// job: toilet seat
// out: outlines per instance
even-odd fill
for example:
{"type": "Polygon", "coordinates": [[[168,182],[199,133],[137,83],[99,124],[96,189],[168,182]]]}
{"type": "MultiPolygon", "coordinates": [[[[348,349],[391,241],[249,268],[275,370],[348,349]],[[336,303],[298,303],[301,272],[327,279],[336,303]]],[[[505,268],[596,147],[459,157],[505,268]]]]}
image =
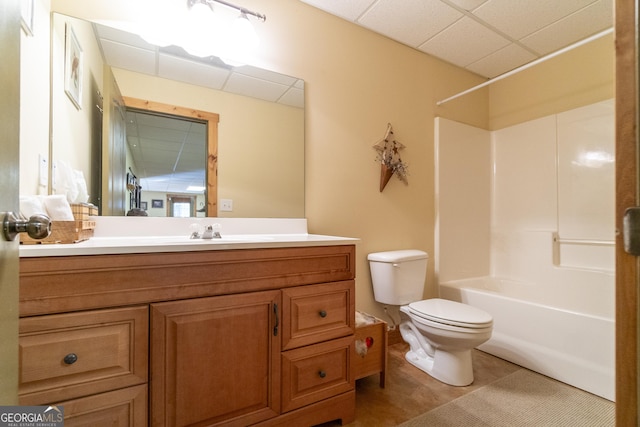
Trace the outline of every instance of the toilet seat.
{"type": "Polygon", "coordinates": [[[486,312],[475,307],[453,301],[438,298],[434,298],[410,303],[408,306],[410,313],[421,318],[434,322],[447,325],[473,329],[479,329],[491,327],[493,323],[493,319],[491,315],[486,312]]]}

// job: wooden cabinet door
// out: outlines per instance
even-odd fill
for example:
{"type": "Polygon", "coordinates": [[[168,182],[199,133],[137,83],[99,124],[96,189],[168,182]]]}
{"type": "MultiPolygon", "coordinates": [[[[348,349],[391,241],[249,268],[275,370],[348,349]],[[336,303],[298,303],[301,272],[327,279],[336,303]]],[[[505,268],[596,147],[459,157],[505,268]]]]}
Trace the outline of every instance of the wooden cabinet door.
{"type": "Polygon", "coordinates": [[[280,332],[279,327],[280,291],[260,292],[151,304],[151,426],[217,425],[249,425],[278,415],[280,410],[280,332]]]}

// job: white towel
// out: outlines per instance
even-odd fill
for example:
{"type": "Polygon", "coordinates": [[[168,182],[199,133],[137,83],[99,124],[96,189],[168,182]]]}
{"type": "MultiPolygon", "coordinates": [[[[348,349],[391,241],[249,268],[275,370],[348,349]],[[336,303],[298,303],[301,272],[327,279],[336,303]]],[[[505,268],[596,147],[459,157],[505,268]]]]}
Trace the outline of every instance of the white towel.
{"type": "Polygon", "coordinates": [[[77,198],[71,202],[76,203],[87,203],[89,197],[87,188],[87,184],[83,172],[79,170],[74,170],[75,180],[78,192],[77,198]]]}
{"type": "Polygon", "coordinates": [[[65,195],[50,195],[43,198],[43,203],[48,215],[52,221],[73,221],[74,219],[72,210],[70,205],[65,195]]]}
{"type": "Polygon", "coordinates": [[[86,180],[82,171],[73,169],[70,165],[63,161],[57,161],[54,165],[54,170],[53,189],[56,195],[65,195],[69,203],[87,203],[89,198],[86,180]]]}
{"type": "Polygon", "coordinates": [[[42,214],[47,215],[47,212],[41,197],[37,196],[20,196],[20,212],[23,217],[27,219],[34,215],[38,214],[42,214]]]}
{"type": "Polygon", "coordinates": [[[54,172],[55,174],[55,186],[54,190],[57,195],[66,195],[67,201],[71,203],[75,201],[78,195],[78,190],[73,169],[64,161],[56,161],[54,172]]]}

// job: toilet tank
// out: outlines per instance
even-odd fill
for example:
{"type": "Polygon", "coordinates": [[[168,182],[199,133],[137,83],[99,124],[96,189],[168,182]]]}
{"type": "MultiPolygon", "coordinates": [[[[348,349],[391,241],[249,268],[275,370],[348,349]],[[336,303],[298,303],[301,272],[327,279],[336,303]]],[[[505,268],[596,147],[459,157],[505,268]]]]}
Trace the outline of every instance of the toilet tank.
{"type": "Polygon", "coordinates": [[[375,301],[392,305],[402,305],[422,300],[427,269],[428,253],[418,250],[398,250],[394,251],[372,253],[368,255],[375,301]]]}

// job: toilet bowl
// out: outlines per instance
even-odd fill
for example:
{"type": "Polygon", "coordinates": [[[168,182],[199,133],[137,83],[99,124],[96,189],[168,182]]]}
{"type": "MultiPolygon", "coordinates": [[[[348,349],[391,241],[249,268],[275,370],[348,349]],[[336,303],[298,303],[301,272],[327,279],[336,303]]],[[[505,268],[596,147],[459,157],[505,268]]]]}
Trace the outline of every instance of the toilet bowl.
{"type": "Polygon", "coordinates": [[[413,303],[401,307],[400,311],[403,319],[399,327],[403,339],[411,346],[405,357],[407,361],[440,381],[450,385],[459,386],[465,386],[471,384],[474,380],[472,364],[472,349],[485,342],[491,337],[492,329],[492,318],[488,313],[471,306],[448,300],[434,298],[413,303]]]}
{"type": "Polygon", "coordinates": [[[375,300],[384,304],[400,306],[401,322],[399,327],[402,337],[411,347],[404,357],[413,365],[444,383],[456,386],[464,386],[473,383],[472,349],[488,340],[491,336],[493,321],[492,316],[484,311],[468,305],[453,301],[437,298],[422,300],[428,256],[425,252],[414,250],[401,250],[368,254],[368,258],[370,266],[375,300]]]}

